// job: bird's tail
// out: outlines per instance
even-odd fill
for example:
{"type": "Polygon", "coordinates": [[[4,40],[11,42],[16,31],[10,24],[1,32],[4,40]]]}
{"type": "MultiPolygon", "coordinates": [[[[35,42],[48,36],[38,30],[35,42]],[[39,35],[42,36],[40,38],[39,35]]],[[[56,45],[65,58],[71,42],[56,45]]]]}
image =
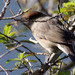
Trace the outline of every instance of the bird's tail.
{"type": "Polygon", "coordinates": [[[71,53],[68,55],[75,65],[75,54],[71,53]]]}

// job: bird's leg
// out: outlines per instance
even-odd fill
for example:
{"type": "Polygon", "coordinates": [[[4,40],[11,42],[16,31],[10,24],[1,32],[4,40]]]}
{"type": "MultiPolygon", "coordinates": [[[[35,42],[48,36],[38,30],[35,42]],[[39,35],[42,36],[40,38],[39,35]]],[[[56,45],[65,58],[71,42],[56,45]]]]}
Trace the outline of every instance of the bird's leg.
{"type": "Polygon", "coordinates": [[[50,59],[52,54],[54,53],[49,53],[49,55],[47,61],[48,63],[50,59]]]}

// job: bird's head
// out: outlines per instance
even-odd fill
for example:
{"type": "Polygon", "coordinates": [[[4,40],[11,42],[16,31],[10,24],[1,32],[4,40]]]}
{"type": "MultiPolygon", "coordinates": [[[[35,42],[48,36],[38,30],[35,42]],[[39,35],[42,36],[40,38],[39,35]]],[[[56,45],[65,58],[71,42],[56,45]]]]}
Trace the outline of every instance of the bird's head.
{"type": "Polygon", "coordinates": [[[46,15],[40,12],[36,11],[31,11],[33,12],[29,12],[23,15],[23,17],[21,19],[24,25],[25,25],[29,28],[34,22],[36,19],[46,16],[46,15]]]}

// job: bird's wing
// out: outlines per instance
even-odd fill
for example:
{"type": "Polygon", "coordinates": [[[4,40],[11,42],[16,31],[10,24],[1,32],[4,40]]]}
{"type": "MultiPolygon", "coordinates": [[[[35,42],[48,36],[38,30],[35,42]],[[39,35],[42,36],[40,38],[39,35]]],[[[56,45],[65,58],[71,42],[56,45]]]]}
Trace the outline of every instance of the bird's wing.
{"type": "Polygon", "coordinates": [[[36,29],[35,27],[33,34],[34,34],[34,37],[36,37],[36,36],[40,39],[44,39],[45,40],[54,42],[59,43],[67,43],[72,39],[70,33],[64,30],[63,30],[56,25],[54,25],[56,24],[52,22],[54,21],[48,21],[50,22],[42,23],[42,25],[39,24],[41,23],[37,23],[36,29]]]}

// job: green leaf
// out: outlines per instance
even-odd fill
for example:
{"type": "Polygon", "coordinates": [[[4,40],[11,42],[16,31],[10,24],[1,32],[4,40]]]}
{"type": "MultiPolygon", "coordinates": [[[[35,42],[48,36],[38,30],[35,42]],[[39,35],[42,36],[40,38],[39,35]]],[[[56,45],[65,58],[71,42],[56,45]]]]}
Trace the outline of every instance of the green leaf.
{"type": "Polygon", "coordinates": [[[16,33],[17,35],[17,31],[14,31],[12,32],[7,36],[11,37],[15,35],[16,33]]]}
{"type": "Polygon", "coordinates": [[[17,58],[13,59],[10,59],[5,62],[7,63],[14,60],[19,61],[21,60],[17,58]]]}
{"type": "MultiPolygon", "coordinates": [[[[66,2],[68,3],[63,3],[63,7],[61,9],[60,7],[60,12],[64,14],[70,15],[71,16],[75,14],[75,3],[73,2],[66,2]]],[[[59,13],[58,9],[57,11],[54,11],[54,13],[59,13]]]]}
{"type": "Polygon", "coordinates": [[[53,13],[57,13],[58,14],[59,13],[58,9],[57,11],[53,11],[53,13]]]}
{"type": "Polygon", "coordinates": [[[28,54],[23,57],[24,58],[31,56],[35,56],[32,54],[28,54]]]}
{"type": "Polygon", "coordinates": [[[24,35],[20,35],[16,36],[13,36],[13,38],[22,37],[27,37],[24,35]]]}
{"type": "Polygon", "coordinates": [[[4,43],[6,39],[6,37],[4,35],[0,34],[0,43],[4,43]]]}
{"type": "Polygon", "coordinates": [[[55,66],[52,66],[52,69],[54,70],[58,70],[60,69],[55,66]]]}
{"type": "Polygon", "coordinates": [[[18,55],[18,57],[21,61],[23,58],[23,56],[25,52],[21,53],[18,55]]]}
{"type": "Polygon", "coordinates": [[[26,73],[22,73],[21,75],[28,75],[28,72],[24,72],[26,73]]]}
{"type": "Polygon", "coordinates": [[[4,37],[0,37],[0,40],[6,40],[6,38],[4,37]]]}
{"type": "Polygon", "coordinates": [[[26,35],[18,35],[18,37],[26,37],[26,35]]]}
{"type": "Polygon", "coordinates": [[[61,70],[60,73],[56,73],[52,75],[70,75],[70,71],[65,71],[61,70]]]}
{"type": "Polygon", "coordinates": [[[21,63],[22,62],[16,62],[15,65],[17,67],[19,67],[21,63]]]}
{"type": "Polygon", "coordinates": [[[1,34],[0,35],[0,39],[1,39],[5,40],[5,36],[1,34]]]}
{"type": "Polygon", "coordinates": [[[11,30],[12,30],[11,27],[10,23],[9,22],[8,24],[6,24],[4,28],[3,33],[8,36],[11,30]],[[9,27],[9,25],[10,25],[10,26],[9,27]]]}
{"type": "Polygon", "coordinates": [[[30,60],[27,62],[37,63],[37,61],[35,60],[30,60]]]}
{"type": "Polygon", "coordinates": [[[0,38],[5,37],[4,35],[0,34],[0,38]]]}
{"type": "Polygon", "coordinates": [[[5,41],[4,40],[0,40],[0,43],[4,43],[5,41]]]}
{"type": "Polygon", "coordinates": [[[6,46],[6,49],[9,49],[14,47],[16,43],[7,43],[7,41],[4,45],[6,46]]]}
{"type": "Polygon", "coordinates": [[[17,31],[10,31],[13,29],[10,27],[13,27],[9,24],[11,23],[9,23],[5,25],[3,32],[4,34],[10,37],[12,37],[20,32],[17,31]]]}
{"type": "Polygon", "coordinates": [[[62,71],[61,70],[60,75],[70,75],[70,71],[62,71]]]}
{"type": "Polygon", "coordinates": [[[18,52],[22,53],[25,52],[19,49],[16,49],[18,52]]]}
{"type": "Polygon", "coordinates": [[[6,41],[5,37],[0,37],[0,43],[4,43],[6,41]]]}
{"type": "Polygon", "coordinates": [[[27,40],[20,40],[22,41],[18,41],[21,42],[29,43],[36,44],[34,42],[27,40]]]}

